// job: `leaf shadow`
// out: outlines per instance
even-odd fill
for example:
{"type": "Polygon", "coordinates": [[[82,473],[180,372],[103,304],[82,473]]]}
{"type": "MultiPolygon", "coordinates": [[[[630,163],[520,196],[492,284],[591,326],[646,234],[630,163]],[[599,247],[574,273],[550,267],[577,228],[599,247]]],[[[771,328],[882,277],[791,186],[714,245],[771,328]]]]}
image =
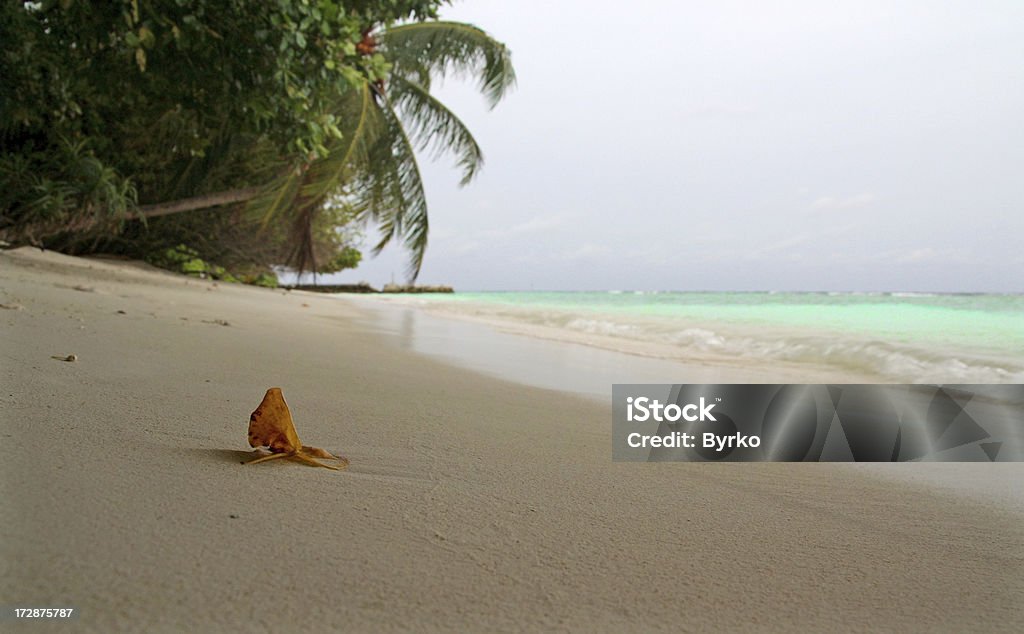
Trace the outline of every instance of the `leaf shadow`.
{"type": "Polygon", "coordinates": [[[211,462],[228,463],[238,464],[247,462],[261,455],[261,453],[254,451],[233,450],[229,449],[199,448],[195,448],[191,450],[205,461],[211,462]]]}
{"type": "MultiPolygon", "coordinates": [[[[224,464],[224,463],[243,464],[247,463],[255,459],[271,455],[270,452],[261,449],[257,449],[248,451],[226,449],[204,448],[192,448],[188,450],[194,454],[204,462],[224,464]]],[[[339,454],[335,455],[336,460],[342,461],[346,467],[349,463],[348,458],[339,454]]],[[[282,460],[280,461],[273,461],[278,465],[283,466],[286,461],[282,460]]],[[[333,465],[334,461],[328,460],[333,465]]]]}

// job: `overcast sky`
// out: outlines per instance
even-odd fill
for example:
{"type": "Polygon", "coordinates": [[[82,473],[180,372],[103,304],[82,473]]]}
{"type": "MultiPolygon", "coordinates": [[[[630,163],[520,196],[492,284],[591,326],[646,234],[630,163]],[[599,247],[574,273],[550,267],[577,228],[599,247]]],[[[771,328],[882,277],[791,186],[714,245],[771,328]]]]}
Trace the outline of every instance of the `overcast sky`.
{"type": "MultiPolygon", "coordinates": [[[[461,190],[450,162],[423,162],[431,219],[430,245],[419,282],[452,284],[459,290],[563,289],[1024,291],[1024,1],[742,2],[467,0],[445,10],[444,18],[475,23],[510,46],[519,81],[516,90],[492,111],[471,87],[449,79],[438,94],[471,127],[487,159],[479,179],[461,190]]],[[[380,284],[403,275],[405,254],[395,247],[335,279],[380,284]]]]}

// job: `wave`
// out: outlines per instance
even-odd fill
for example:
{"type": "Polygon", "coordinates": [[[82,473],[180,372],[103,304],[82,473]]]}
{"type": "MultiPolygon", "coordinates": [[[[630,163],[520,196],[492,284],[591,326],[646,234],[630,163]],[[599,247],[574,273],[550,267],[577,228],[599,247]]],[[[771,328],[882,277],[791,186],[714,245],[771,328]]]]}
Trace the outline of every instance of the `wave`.
{"type": "Polygon", "coordinates": [[[594,319],[574,319],[565,324],[568,329],[587,333],[659,342],[683,349],[751,358],[810,363],[822,363],[880,375],[884,377],[907,382],[944,382],[989,383],[1024,382],[1024,368],[991,360],[966,358],[962,355],[935,353],[915,347],[880,341],[839,340],[833,337],[814,336],[775,338],[760,338],[749,336],[726,335],[707,328],[689,327],[670,332],[646,330],[636,324],[594,319]]]}
{"type": "Polygon", "coordinates": [[[617,349],[639,355],[682,360],[695,358],[747,359],[832,366],[903,383],[1024,383],[1024,365],[1013,360],[983,357],[971,352],[937,344],[926,348],[920,345],[874,339],[870,336],[817,332],[753,325],[688,323],[676,318],[656,318],[644,315],[581,314],[572,310],[493,304],[442,302],[429,304],[431,310],[458,316],[468,316],[525,334],[536,334],[530,329],[542,326],[545,337],[617,349]]]}

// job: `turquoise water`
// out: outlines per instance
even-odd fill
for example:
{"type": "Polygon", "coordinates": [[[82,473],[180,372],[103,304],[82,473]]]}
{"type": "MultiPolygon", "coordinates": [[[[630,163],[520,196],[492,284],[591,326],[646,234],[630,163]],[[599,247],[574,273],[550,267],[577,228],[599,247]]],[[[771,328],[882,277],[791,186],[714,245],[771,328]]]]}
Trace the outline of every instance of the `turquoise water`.
{"type": "Polygon", "coordinates": [[[1024,382],[1024,295],[893,293],[783,293],[651,292],[611,291],[607,292],[476,292],[408,298],[437,310],[620,339],[658,344],[667,356],[685,357],[687,353],[707,353],[832,364],[873,373],[883,378],[902,381],[1024,382]]]}

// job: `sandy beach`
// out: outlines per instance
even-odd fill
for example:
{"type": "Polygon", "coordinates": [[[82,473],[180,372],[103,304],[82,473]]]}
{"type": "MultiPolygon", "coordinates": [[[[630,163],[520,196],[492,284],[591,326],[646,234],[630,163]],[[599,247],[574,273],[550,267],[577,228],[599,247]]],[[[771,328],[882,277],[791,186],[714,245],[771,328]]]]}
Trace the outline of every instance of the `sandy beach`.
{"type": "MultiPolygon", "coordinates": [[[[19,629],[38,631],[229,631],[1020,631],[1024,626],[1024,523],[1018,510],[987,497],[946,494],[915,480],[899,481],[829,464],[631,464],[610,461],[610,406],[579,395],[513,383],[415,353],[366,326],[368,316],[356,301],[185,278],[140,265],[22,249],[0,253],[0,429],[6,450],[0,473],[3,509],[0,513],[0,605],[75,607],[81,615],[76,623],[44,622],[19,629]],[[254,454],[245,440],[248,416],[270,386],[282,387],[303,441],[348,457],[350,469],[336,473],[284,461],[243,467],[254,454]]],[[[993,483],[1021,475],[1015,465],[988,465],[993,483]]]]}

